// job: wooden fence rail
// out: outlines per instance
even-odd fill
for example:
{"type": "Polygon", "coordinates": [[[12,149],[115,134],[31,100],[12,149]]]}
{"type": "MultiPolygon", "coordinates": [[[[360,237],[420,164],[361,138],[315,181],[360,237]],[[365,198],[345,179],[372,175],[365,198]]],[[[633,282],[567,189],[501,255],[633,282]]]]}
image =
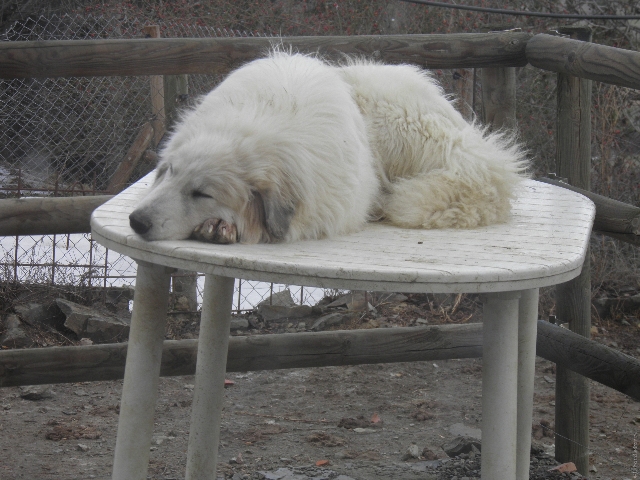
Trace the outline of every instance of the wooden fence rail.
{"type": "Polygon", "coordinates": [[[57,197],[30,197],[14,199],[0,199],[0,236],[29,235],[42,235],[80,233],[90,233],[90,213],[113,196],[106,195],[95,196],[57,197]]]}
{"type": "Polygon", "coordinates": [[[546,34],[537,34],[530,39],[526,46],[526,56],[529,63],[533,66],[543,69],[578,77],[636,89],[640,89],[640,53],[632,51],[546,34]]]}
{"type": "Polygon", "coordinates": [[[547,178],[540,178],[537,180],[547,183],[562,187],[579,193],[587,197],[593,201],[596,207],[596,214],[594,222],[593,231],[610,236],[631,244],[640,245],[640,208],[632,205],[628,204],[572,186],[564,182],[555,179],[547,178]]]}
{"type": "MultiPolygon", "coordinates": [[[[29,235],[43,235],[77,233],[90,233],[90,217],[93,210],[114,196],[108,195],[86,197],[26,197],[18,199],[0,199],[0,236],[29,235]]],[[[539,181],[552,184],[578,192],[590,198],[596,204],[596,214],[593,231],[617,238],[630,244],[640,245],[640,208],[574,187],[558,180],[540,177],[539,181]]]]}
{"type": "Polygon", "coordinates": [[[341,54],[362,55],[390,63],[407,62],[430,68],[475,68],[524,66],[528,63],[540,68],[627,87],[640,89],[640,53],[546,34],[532,35],[516,32],[480,34],[359,36],[355,37],[323,37],[175,39],[85,40],[22,42],[0,42],[0,79],[39,77],[154,75],[189,74],[225,74],[237,66],[263,55],[274,45],[290,46],[302,52],[316,52],[338,58],[341,54]]]}
{"type": "Polygon", "coordinates": [[[358,36],[330,37],[232,38],[196,39],[192,38],[156,39],[44,41],[0,42],[0,78],[108,76],[203,74],[226,74],[235,67],[264,55],[274,45],[290,46],[302,52],[317,52],[337,59],[343,54],[360,55],[391,63],[411,63],[429,68],[458,68],[520,66],[526,65],[525,46],[531,35],[517,32],[481,34],[358,36]]]}
{"type": "MultiPolygon", "coordinates": [[[[423,361],[463,358],[477,358],[482,356],[482,324],[477,324],[308,333],[282,335],[274,334],[230,338],[227,371],[234,372],[345,365],[423,361]]],[[[56,347],[36,349],[7,350],[0,352],[0,387],[123,379],[127,343],[73,347],[56,347]]],[[[640,361],[545,321],[538,321],[537,355],[573,370],[640,401],[640,361]]],[[[195,373],[197,340],[164,341],[161,376],[191,375],[195,373]]]]}

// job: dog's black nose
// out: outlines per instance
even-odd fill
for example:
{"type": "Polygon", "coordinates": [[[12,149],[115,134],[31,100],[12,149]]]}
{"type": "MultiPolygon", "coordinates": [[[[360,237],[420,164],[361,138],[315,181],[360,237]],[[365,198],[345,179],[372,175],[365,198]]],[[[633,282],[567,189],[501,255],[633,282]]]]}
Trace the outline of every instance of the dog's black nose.
{"type": "Polygon", "coordinates": [[[152,223],[149,218],[137,212],[134,212],[129,215],[130,225],[133,230],[137,233],[142,235],[148,232],[152,226],[152,223]]]}

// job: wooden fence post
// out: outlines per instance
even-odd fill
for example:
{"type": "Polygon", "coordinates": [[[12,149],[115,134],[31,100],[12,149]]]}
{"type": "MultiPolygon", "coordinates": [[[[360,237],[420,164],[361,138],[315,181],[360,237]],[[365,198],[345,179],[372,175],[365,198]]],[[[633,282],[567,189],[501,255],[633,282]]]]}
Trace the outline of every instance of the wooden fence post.
{"type": "MultiPolygon", "coordinates": [[[[567,178],[569,184],[590,191],[591,143],[591,91],[592,81],[569,75],[559,73],[557,83],[558,92],[556,173],[562,178],[567,178]]],[[[580,474],[587,475],[589,466],[589,399],[590,391],[589,380],[557,364],[556,368],[555,445],[555,458],[561,462],[574,462],[580,474]]],[[[591,313],[590,255],[588,250],[582,273],[575,279],[556,287],[556,313],[560,322],[569,324],[571,330],[585,337],[590,337],[591,313]]],[[[560,33],[567,34],[576,39],[583,41],[591,41],[591,31],[587,27],[559,29],[560,33]]]]}
{"type": "MultiPolygon", "coordinates": [[[[178,76],[151,75],[150,79],[151,95],[152,123],[155,133],[152,144],[154,148],[159,144],[168,127],[167,122],[175,119],[175,103],[178,96],[188,94],[188,85],[185,78],[178,81],[178,76]]],[[[194,313],[197,309],[197,274],[179,269],[172,278],[172,291],[187,298],[189,311],[194,313]]],[[[145,35],[150,38],[161,38],[159,25],[149,25],[142,28],[145,35]]]]}
{"type": "Polygon", "coordinates": [[[177,121],[178,107],[186,102],[189,95],[188,77],[187,73],[182,75],[164,75],[164,104],[166,128],[168,129],[177,121]]]}
{"type": "MultiPolygon", "coordinates": [[[[165,76],[165,108],[167,124],[167,129],[177,120],[176,111],[178,106],[185,101],[188,96],[188,75],[176,75],[174,76],[165,76]]],[[[193,272],[179,269],[172,277],[172,291],[186,297],[188,304],[189,312],[197,312],[197,286],[198,274],[193,272]]]]}
{"type": "MultiPolygon", "coordinates": [[[[516,129],[516,69],[513,67],[495,67],[493,68],[480,68],[479,73],[481,88],[481,97],[482,103],[481,108],[483,124],[489,126],[492,131],[503,129],[516,129]]],[[[509,32],[509,27],[505,25],[491,25],[486,27],[486,33],[494,33],[502,31],[509,32]]]]}
{"type": "Polygon", "coordinates": [[[515,71],[515,67],[506,67],[504,68],[482,68],[480,74],[482,91],[483,119],[484,123],[491,126],[492,130],[495,130],[503,128],[512,129],[516,127],[516,92],[515,71]]]}
{"type": "Polygon", "coordinates": [[[475,87],[474,82],[475,78],[474,69],[457,69],[453,71],[453,86],[454,94],[457,99],[456,108],[463,116],[468,121],[472,121],[474,117],[473,103],[474,95],[473,95],[475,87]]]}
{"type": "MultiPolygon", "coordinates": [[[[151,108],[153,117],[152,124],[154,128],[155,132],[153,143],[154,148],[158,145],[165,132],[165,118],[164,77],[161,75],[151,75],[150,80],[151,108]]],[[[149,38],[160,38],[160,29],[158,25],[150,25],[143,27],[144,34],[149,38]]]]}

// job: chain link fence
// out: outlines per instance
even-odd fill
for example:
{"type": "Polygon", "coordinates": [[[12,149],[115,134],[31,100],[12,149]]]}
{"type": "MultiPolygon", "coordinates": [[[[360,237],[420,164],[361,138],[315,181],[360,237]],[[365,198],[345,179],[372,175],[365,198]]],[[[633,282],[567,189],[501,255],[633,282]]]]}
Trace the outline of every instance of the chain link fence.
{"type": "MultiPolygon", "coordinates": [[[[180,90],[166,88],[168,84],[148,76],[127,77],[55,78],[0,80],[0,197],[93,195],[109,193],[109,183],[141,129],[146,123],[158,119],[157,100],[166,108],[166,121],[169,125],[178,110],[192,104],[194,99],[212,89],[221,79],[212,75],[190,75],[180,90]]],[[[0,280],[23,285],[48,285],[57,290],[83,290],[81,297],[88,301],[107,296],[106,289],[132,286],[137,266],[133,260],[106,249],[92,240],[89,234],[0,237],[0,280]]],[[[69,40],[145,38],[145,21],[134,18],[109,18],[94,16],[53,16],[34,18],[17,22],[0,35],[0,41],[69,40]]],[[[237,280],[234,307],[238,312],[252,309],[272,293],[288,287],[299,303],[314,304],[324,296],[324,290],[237,280]]],[[[223,37],[248,36],[242,32],[189,24],[169,23],[159,25],[161,37],[223,37]]],[[[153,153],[144,157],[128,180],[132,183],[153,168],[153,153]]],[[[203,281],[197,280],[199,299],[203,281]]]]}

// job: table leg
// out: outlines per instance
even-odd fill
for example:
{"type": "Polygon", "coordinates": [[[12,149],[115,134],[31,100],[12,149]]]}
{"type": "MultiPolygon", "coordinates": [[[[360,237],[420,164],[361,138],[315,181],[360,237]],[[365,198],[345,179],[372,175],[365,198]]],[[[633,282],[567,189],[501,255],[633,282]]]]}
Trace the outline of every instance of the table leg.
{"type": "Polygon", "coordinates": [[[538,289],[522,291],[519,308],[518,335],[518,393],[517,420],[518,424],[517,443],[516,480],[529,480],[529,475],[533,402],[535,365],[538,307],[538,300],[539,294],[538,289]]]}
{"type": "Polygon", "coordinates": [[[520,292],[490,293],[483,298],[483,364],[482,387],[482,441],[481,478],[485,480],[513,480],[516,476],[517,400],[518,322],[517,323],[520,292]]]}
{"type": "Polygon", "coordinates": [[[219,439],[219,434],[224,393],[224,385],[229,338],[232,300],[234,287],[234,278],[207,275],[204,290],[198,347],[195,384],[188,445],[188,453],[186,475],[186,480],[196,480],[215,479],[219,439]]]}
{"type": "Polygon", "coordinates": [[[145,480],[147,476],[151,439],[153,431],[153,419],[157,397],[163,342],[165,334],[170,280],[169,268],[140,262],[138,264],[132,316],[131,321],[116,443],[112,479],[117,480],[145,480]]]}

